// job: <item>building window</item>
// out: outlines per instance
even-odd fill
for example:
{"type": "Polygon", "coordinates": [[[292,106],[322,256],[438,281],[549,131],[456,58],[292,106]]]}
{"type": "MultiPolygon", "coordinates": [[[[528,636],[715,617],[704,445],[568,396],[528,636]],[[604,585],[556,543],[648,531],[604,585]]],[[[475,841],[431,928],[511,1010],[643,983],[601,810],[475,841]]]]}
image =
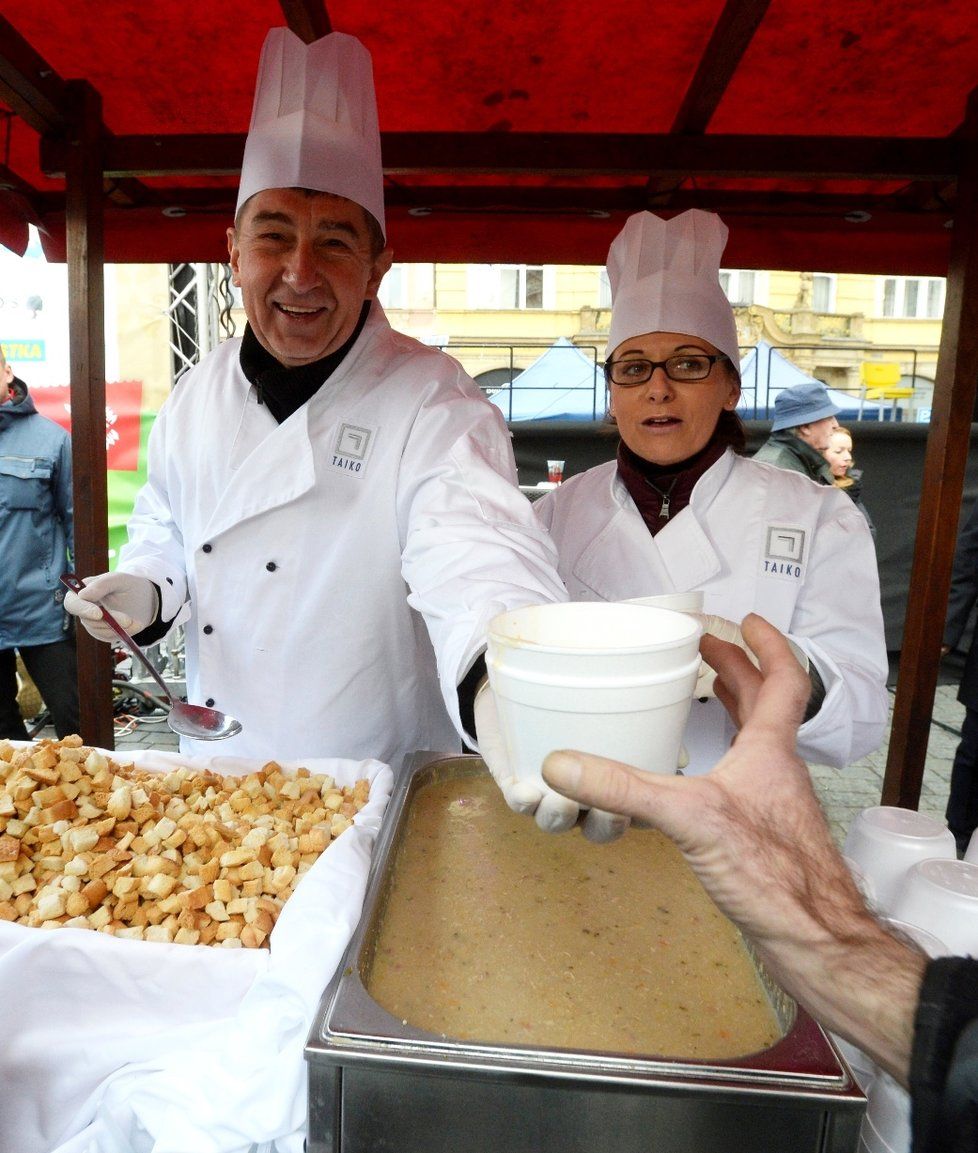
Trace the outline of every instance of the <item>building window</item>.
{"type": "Polygon", "coordinates": [[[755,284],[756,276],[754,270],[731,270],[721,269],[719,274],[721,287],[732,305],[747,305],[755,302],[755,284]]]}
{"type": "Polygon", "coordinates": [[[541,266],[491,264],[470,266],[468,280],[469,307],[479,309],[540,310],[548,306],[546,302],[551,293],[548,289],[552,278],[545,275],[548,270],[541,266]]]}
{"type": "Polygon", "coordinates": [[[943,316],[945,284],[944,278],[919,278],[887,277],[882,280],[881,303],[881,312],[884,317],[939,319],[943,316]]]}
{"type": "Polygon", "coordinates": [[[836,283],[834,275],[814,273],[812,283],[812,307],[815,312],[824,313],[831,313],[835,311],[835,295],[836,283]]]}
{"type": "Polygon", "coordinates": [[[382,280],[378,292],[378,298],[384,309],[402,309],[406,307],[405,300],[405,272],[404,265],[394,263],[382,280]]]}

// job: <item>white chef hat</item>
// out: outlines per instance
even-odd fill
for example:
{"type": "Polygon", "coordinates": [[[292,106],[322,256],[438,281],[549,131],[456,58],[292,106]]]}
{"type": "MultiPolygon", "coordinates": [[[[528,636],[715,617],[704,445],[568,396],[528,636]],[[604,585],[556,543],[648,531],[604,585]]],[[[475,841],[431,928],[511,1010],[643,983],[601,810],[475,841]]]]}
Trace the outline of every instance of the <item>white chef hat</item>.
{"type": "Polygon", "coordinates": [[[364,207],[385,231],[382,160],[370,53],[355,37],[333,32],[308,45],[287,28],[270,29],[261,52],[251,123],[245,147],[235,216],[251,195],[270,188],[308,188],[342,196],[364,207]]]}
{"type": "Polygon", "coordinates": [[[613,301],[608,343],[608,357],[625,339],[654,332],[675,332],[703,338],[729,357],[735,369],[739,370],[738,338],[733,311],[719,283],[719,267],[729,231],[717,215],[694,208],[667,220],[646,211],[631,216],[610,246],[607,267],[613,301]]]}

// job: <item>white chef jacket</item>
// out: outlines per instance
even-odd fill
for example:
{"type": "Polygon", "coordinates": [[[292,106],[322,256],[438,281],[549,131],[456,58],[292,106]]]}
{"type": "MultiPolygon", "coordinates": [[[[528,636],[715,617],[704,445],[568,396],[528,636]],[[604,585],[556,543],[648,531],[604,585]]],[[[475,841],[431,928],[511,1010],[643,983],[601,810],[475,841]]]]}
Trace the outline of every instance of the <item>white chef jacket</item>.
{"type": "Polygon", "coordinates": [[[392,330],[376,300],[361,334],[325,386],[279,426],[240,369],[238,340],[225,342],[182,378],[154,423],[149,446],[148,481],[138,496],[118,569],[150,578],[162,589],[161,618],[186,622],[187,694],[190,702],[211,704],[241,720],[243,733],[218,744],[180,739],[182,752],[290,759],[313,756],[374,757],[396,767],[414,750],[459,750],[457,686],[483,647],[489,620],[510,608],[567,598],[555,570],[556,553],[517,486],[514,459],[503,417],[451,357],[392,330]]]}
{"type": "MultiPolygon", "coordinates": [[[[696,482],[689,504],[652,537],[612,461],[575,476],[536,502],[534,512],[550,530],[559,554],[559,568],[572,600],[620,600],[679,591],[703,590],[704,612],[739,622],[751,611],[760,614],[792,639],[811,659],[825,683],[826,696],[817,714],[799,729],[798,751],[807,761],[843,766],[877,748],[882,739],[888,714],[887,663],[875,548],[864,517],[843,491],[814,483],[807,477],[739,456],[729,450],[696,482]]],[[[685,741],[690,758],[687,774],[708,771],[728,747],[735,730],[720,702],[693,701],[685,741]]]]}

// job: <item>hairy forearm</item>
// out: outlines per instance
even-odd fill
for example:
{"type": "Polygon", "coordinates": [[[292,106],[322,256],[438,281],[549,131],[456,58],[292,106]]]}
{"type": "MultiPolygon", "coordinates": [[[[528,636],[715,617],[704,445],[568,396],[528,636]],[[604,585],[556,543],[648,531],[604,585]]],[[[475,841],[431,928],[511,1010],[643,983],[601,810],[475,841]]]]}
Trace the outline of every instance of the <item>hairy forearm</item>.
{"type": "Polygon", "coordinates": [[[769,939],[756,945],[759,954],[774,978],[825,1027],[845,1037],[906,1087],[908,1081],[914,1018],[927,958],[912,945],[898,940],[867,915],[858,917],[843,936],[820,934],[810,941],[769,939]]]}

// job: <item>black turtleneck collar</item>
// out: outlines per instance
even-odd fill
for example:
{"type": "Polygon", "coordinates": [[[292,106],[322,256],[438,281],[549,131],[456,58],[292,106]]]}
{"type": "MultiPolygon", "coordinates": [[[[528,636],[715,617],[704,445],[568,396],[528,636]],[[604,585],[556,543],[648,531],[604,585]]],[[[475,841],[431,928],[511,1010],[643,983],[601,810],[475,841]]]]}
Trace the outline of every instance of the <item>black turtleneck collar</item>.
{"type": "Polygon", "coordinates": [[[296,367],[286,367],[273,357],[259,342],[249,324],[245,327],[239,357],[241,368],[249,382],[255,386],[259,404],[265,404],[279,425],[310,400],[341,363],[359,336],[369,314],[371,301],[365,300],[357,324],[349,339],[337,350],[314,362],[296,367]]]}

